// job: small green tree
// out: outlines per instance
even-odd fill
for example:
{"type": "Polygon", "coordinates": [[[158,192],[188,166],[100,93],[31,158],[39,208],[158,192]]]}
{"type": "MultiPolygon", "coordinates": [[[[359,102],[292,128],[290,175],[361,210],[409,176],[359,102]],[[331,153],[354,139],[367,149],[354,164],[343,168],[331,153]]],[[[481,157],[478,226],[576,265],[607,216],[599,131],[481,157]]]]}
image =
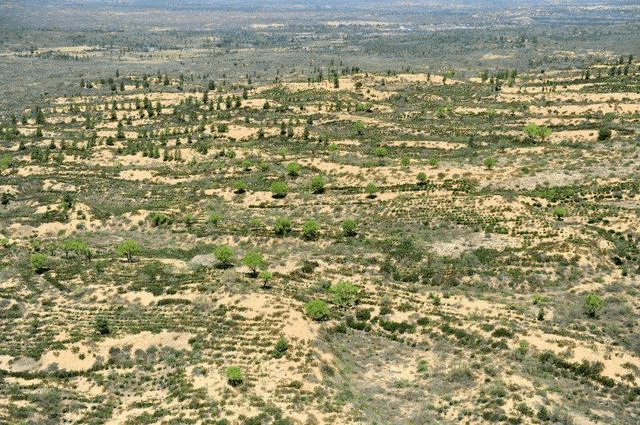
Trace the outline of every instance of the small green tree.
{"type": "Polygon", "coordinates": [[[319,233],[320,227],[316,220],[307,220],[303,225],[303,230],[302,234],[305,240],[311,240],[316,239],[319,233]]]}
{"type": "Polygon", "coordinates": [[[272,196],[275,198],[285,198],[288,192],[288,187],[286,183],[282,181],[274,181],[271,186],[272,196]]]}
{"type": "Polygon", "coordinates": [[[235,366],[233,366],[226,369],[226,375],[228,382],[231,386],[238,386],[242,384],[244,379],[242,372],[240,368],[235,366]]]}
{"type": "Polygon", "coordinates": [[[309,316],[314,320],[318,321],[322,321],[328,319],[329,315],[329,310],[325,301],[317,299],[309,302],[305,305],[305,313],[309,316]]]}
{"type": "Polygon", "coordinates": [[[325,188],[325,181],[323,177],[319,175],[315,176],[311,182],[311,189],[312,193],[316,194],[320,194],[324,192],[325,188]]]}
{"type": "Polygon", "coordinates": [[[563,207],[557,207],[553,209],[553,214],[560,222],[567,214],[567,209],[563,207]]]}
{"type": "Polygon", "coordinates": [[[486,168],[490,170],[491,169],[495,166],[496,162],[495,158],[491,157],[487,157],[484,161],[484,164],[486,168]]]}
{"type": "Polygon", "coordinates": [[[333,293],[332,302],[335,304],[343,307],[351,305],[357,301],[359,288],[351,283],[346,281],[342,281],[333,285],[329,288],[329,292],[333,293]]]}
{"type": "Polygon", "coordinates": [[[291,232],[292,228],[292,224],[290,219],[285,217],[278,217],[276,220],[274,227],[274,230],[277,236],[282,236],[286,235],[291,232]]]}
{"type": "Polygon", "coordinates": [[[259,278],[263,281],[263,285],[262,287],[266,289],[271,287],[272,273],[268,271],[261,271],[259,275],[259,278]]]}
{"type": "Polygon", "coordinates": [[[223,268],[227,268],[232,265],[231,261],[234,255],[232,249],[226,245],[218,245],[214,250],[214,254],[215,258],[219,261],[219,267],[223,268]]]}
{"type": "Polygon", "coordinates": [[[140,251],[140,248],[136,242],[130,239],[126,240],[119,245],[116,250],[117,254],[121,256],[123,255],[126,257],[128,262],[132,263],[135,255],[139,255],[140,251]]]}
{"type": "Polygon", "coordinates": [[[585,297],[583,307],[585,312],[588,317],[592,318],[596,318],[598,313],[603,307],[603,300],[598,296],[594,294],[590,294],[585,297]]]}
{"type": "Polygon", "coordinates": [[[357,136],[360,136],[364,134],[365,126],[364,124],[360,119],[353,124],[353,128],[355,131],[357,136]]]}
{"type": "Polygon", "coordinates": [[[544,142],[546,138],[551,135],[551,129],[545,126],[539,126],[532,122],[526,125],[523,130],[527,135],[530,139],[536,140],[540,142],[544,142]]]}
{"type": "Polygon", "coordinates": [[[242,261],[244,265],[248,267],[251,271],[252,276],[254,277],[258,276],[258,269],[264,267],[265,263],[261,255],[255,250],[251,250],[246,253],[242,261]]]}
{"type": "Polygon", "coordinates": [[[357,222],[353,220],[349,219],[342,222],[342,227],[343,235],[347,237],[351,237],[356,236],[358,228],[357,222]]]}

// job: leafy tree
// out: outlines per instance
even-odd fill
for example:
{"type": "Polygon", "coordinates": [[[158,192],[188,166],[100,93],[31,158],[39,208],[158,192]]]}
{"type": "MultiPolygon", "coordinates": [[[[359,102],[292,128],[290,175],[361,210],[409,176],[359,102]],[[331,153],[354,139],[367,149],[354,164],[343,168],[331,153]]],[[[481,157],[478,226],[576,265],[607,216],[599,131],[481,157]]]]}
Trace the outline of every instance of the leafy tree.
{"type": "Polygon", "coordinates": [[[567,215],[567,209],[563,207],[557,207],[553,209],[553,214],[559,221],[563,219],[563,217],[567,215]]]}
{"type": "Polygon", "coordinates": [[[334,304],[345,307],[351,305],[357,301],[358,294],[359,288],[351,283],[346,281],[342,281],[329,288],[329,292],[333,293],[332,301],[334,304]]]}
{"type": "Polygon", "coordinates": [[[40,274],[44,272],[49,269],[48,264],[48,260],[47,256],[41,253],[36,253],[31,256],[29,261],[32,268],[36,273],[40,274]]]}
{"type": "Polygon", "coordinates": [[[551,129],[545,126],[539,126],[531,121],[527,126],[525,126],[523,130],[530,138],[536,140],[537,138],[540,142],[544,142],[546,138],[551,135],[551,129]]]}
{"type": "Polygon", "coordinates": [[[484,164],[487,169],[491,169],[495,166],[496,162],[495,158],[491,157],[487,157],[484,161],[484,164]]]}
{"type": "Polygon", "coordinates": [[[134,255],[139,255],[140,251],[140,248],[136,242],[130,239],[123,242],[117,247],[116,251],[118,255],[124,255],[127,259],[127,261],[131,263],[134,259],[134,255]]]}
{"type": "Polygon", "coordinates": [[[352,237],[356,235],[357,233],[357,229],[358,225],[357,225],[356,221],[349,219],[342,222],[342,228],[344,236],[348,237],[352,237]]]}
{"type": "Polygon", "coordinates": [[[329,310],[325,301],[317,299],[309,302],[305,305],[305,310],[306,314],[310,316],[314,320],[318,321],[322,321],[328,319],[329,315],[329,310]]]}
{"type": "Polygon", "coordinates": [[[282,181],[274,181],[271,186],[272,196],[275,198],[285,198],[288,192],[288,187],[286,183],[282,181]]]}
{"type": "Polygon", "coordinates": [[[242,372],[240,368],[235,366],[233,366],[226,369],[226,375],[228,382],[231,386],[237,386],[242,384],[244,379],[243,376],[242,372]]]}
{"type": "Polygon", "coordinates": [[[283,236],[291,232],[292,228],[292,224],[290,219],[285,217],[278,217],[276,220],[274,228],[276,235],[283,236]]]}
{"type": "Polygon", "coordinates": [[[218,245],[214,250],[214,254],[215,258],[219,261],[219,267],[226,268],[231,266],[231,259],[233,258],[234,254],[231,248],[226,245],[218,245]]]}
{"type": "Polygon", "coordinates": [[[319,194],[324,192],[325,188],[325,180],[322,176],[318,175],[319,176],[315,176],[311,182],[311,189],[314,194],[319,194]]]}
{"type": "Polygon", "coordinates": [[[263,282],[263,288],[269,288],[271,287],[272,273],[268,271],[261,271],[259,275],[259,277],[263,282]]]}
{"type": "Polygon", "coordinates": [[[253,250],[246,253],[242,261],[244,265],[246,265],[251,271],[251,273],[255,278],[258,274],[257,270],[265,266],[265,263],[261,255],[256,251],[253,250]]]}
{"type": "Polygon", "coordinates": [[[292,177],[297,177],[299,174],[301,166],[296,162],[292,162],[288,164],[287,163],[286,169],[287,173],[292,177]]]}
{"type": "Polygon", "coordinates": [[[304,238],[308,240],[312,240],[316,238],[318,235],[320,228],[320,227],[316,220],[307,220],[303,225],[303,231],[302,233],[304,238]]]}

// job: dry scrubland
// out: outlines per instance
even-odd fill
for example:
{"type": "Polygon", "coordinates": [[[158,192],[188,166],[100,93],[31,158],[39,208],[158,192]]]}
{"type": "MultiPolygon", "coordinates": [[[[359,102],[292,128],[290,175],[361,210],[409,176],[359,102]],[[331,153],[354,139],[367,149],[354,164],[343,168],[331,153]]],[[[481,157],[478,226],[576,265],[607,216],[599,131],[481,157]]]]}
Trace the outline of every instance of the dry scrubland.
{"type": "Polygon", "coordinates": [[[392,423],[631,424],[640,422],[640,344],[638,323],[640,258],[638,226],[640,83],[638,65],[626,57],[601,66],[568,71],[501,75],[501,81],[418,74],[325,73],[324,78],[293,75],[271,84],[196,84],[174,75],[112,75],[83,80],[79,96],[50,99],[50,107],[27,110],[2,126],[0,236],[0,422],[97,424],[350,423],[392,423]],[[325,300],[328,314],[309,315],[308,302],[325,300]],[[242,261],[251,250],[259,253],[256,274],[242,261]],[[528,136],[523,128],[531,122],[552,133],[528,136]],[[131,262],[120,248],[126,239],[134,241],[131,262]],[[287,190],[274,197],[274,182],[283,182],[287,190]],[[221,246],[230,248],[232,257],[225,261],[221,246]]]}

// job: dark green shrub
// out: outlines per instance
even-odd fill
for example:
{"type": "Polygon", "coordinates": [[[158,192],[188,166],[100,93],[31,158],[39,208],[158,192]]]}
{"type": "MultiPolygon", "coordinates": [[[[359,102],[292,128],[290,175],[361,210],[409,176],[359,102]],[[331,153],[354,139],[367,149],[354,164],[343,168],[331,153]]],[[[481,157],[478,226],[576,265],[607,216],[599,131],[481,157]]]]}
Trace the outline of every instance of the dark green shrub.
{"type": "Polygon", "coordinates": [[[108,321],[105,317],[100,316],[96,318],[95,326],[95,330],[101,335],[107,335],[111,333],[111,332],[108,321]]]}
{"type": "Polygon", "coordinates": [[[601,127],[598,132],[598,140],[601,141],[607,140],[611,138],[612,132],[610,128],[608,127],[601,127]]]}
{"type": "Polygon", "coordinates": [[[273,354],[274,358],[280,358],[284,356],[289,347],[288,343],[284,337],[281,337],[276,344],[273,354]]]}

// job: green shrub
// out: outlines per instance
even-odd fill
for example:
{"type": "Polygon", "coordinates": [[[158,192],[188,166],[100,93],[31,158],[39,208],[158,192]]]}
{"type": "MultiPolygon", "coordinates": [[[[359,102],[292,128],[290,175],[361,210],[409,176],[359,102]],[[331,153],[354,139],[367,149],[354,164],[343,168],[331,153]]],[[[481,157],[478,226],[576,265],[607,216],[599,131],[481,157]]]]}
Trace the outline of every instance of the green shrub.
{"type": "Polygon", "coordinates": [[[384,158],[388,153],[388,149],[384,146],[379,146],[374,149],[374,155],[380,158],[384,158]]]}
{"type": "Polygon", "coordinates": [[[35,272],[39,274],[45,272],[48,268],[48,260],[47,256],[41,253],[32,254],[29,260],[31,267],[35,272]]]}
{"type": "Polygon", "coordinates": [[[288,187],[286,183],[282,181],[274,181],[271,186],[272,196],[275,198],[283,198],[287,195],[288,191],[288,187]]]}
{"type": "Polygon", "coordinates": [[[306,314],[316,321],[320,321],[328,319],[329,314],[329,310],[326,304],[323,300],[314,300],[309,302],[305,306],[305,310],[306,314]]]}
{"type": "Polygon", "coordinates": [[[62,248],[67,258],[71,252],[72,253],[79,257],[81,256],[87,259],[91,259],[92,253],[86,242],[79,240],[71,239],[67,239],[62,244],[62,248]]]}
{"type": "Polygon", "coordinates": [[[110,327],[108,322],[106,318],[101,316],[100,316],[96,318],[95,325],[95,331],[101,335],[107,335],[111,333],[110,327]]]}
{"type": "Polygon", "coordinates": [[[274,350],[273,355],[276,358],[280,358],[284,356],[289,347],[288,343],[284,337],[281,337],[277,342],[274,350]]]}
{"type": "Polygon", "coordinates": [[[484,161],[484,164],[487,169],[491,169],[495,166],[496,162],[495,158],[491,157],[487,157],[484,161]]]}
{"type": "Polygon", "coordinates": [[[612,132],[610,128],[608,127],[601,127],[598,132],[598,140],[601,141],[607,140],[611,138],[612,132]]]}
{"type": "Polygon", "coordinates": [[[279,236],[283,236],[288,234],[291,232],[292,228],[292,224],[290,219],[285,217],[278,217],[276,220],[274,228],[275,234],[279,236]]]}
{"type": "Polygon", "coordinates": [[[377,186],[373,183],[369,183],[366,187],[365,190],[368,195],[369,198],[374,198],[377,196],[376,193],[378,190],[377,186]]]}
{"type": "Polygon", "coordinates": [[[584,301],[583,308],[587,316],[591,318],[596,318],[598,313],[603,307],[603,300],[598,296],[594,294],[590,294],[586,296],[584,301]]]}
{"type": "Polygon", "coordinates": [[[217,226],[219,223],[221,219],[221,215],[217,213],[214,213],[210,214],[207,220],[207,224],[214,226],[217,226]]]}
{"type": "Polygon", "coordinates": [[[237,386],[242,384],[244,379],[243,376],[242,372],[240,368],[235,366],[233,366],[226,369],[226,376],[229,384],[233,386],[237,386]]]}
{"type": "Polygon", "coordinates": [[[311,189],[312,193],[317,194],[323,193],[325,189],[325,181],[323,177],[321,176],[315,176],[311,182],[311,189]]]}
{"type": "Polygon", "coordinates": [[[417,178],[418,182],[420,185],[424,185],[426,183],[427,179],[427,177],[425,173],[424,172],[420,172],[419,174],[418,172],[417,178]]]}
{"type": "Polygon", "coordinates": [[[129,263],[133,262],[135,255],[139,255],[140,251],[140,248],[136,242],[130,239],[121,243],[116,249],[117,254],[121,256],[124,255],[129,263]]]}
{"type": "Polygon", "coordinates": [[[342,227],[343,235],[347,237],[351,237],[356,236],[358,228],[356,221],[349,219],[342,222],[342,227]]]}
{"type": "Polygon", "coordinates": [[[351,305],[357,301],[359,288],[351,283],[346,281],[342,281],[335,284],[329,288],[329,292],[333,293],[332,302],[335,304],[341,306],[347,306],[351,305]]]}
{"type": "Polygon", "coordinates": [[[320,229],[319,225],[316,220],[307,220],[303,225],[303,232],[302,232],[304,239],[308,240],[312,240],[316,238],[317,238],[320,229]]]}
{"type": "Polygon", "coordinates": [[[236,195],[237,194],[242,194],[246,192],[246,188],[247,186],[244,180],[238,180],[234,182],[234,187],[236,195]]]}
{"type": "Polygon", "coordinates": [[[173,218],[163,213],[153,212],[148,215],[147,220],[155,227],[163,225],[169,225],[173,223],[173,218]]]}
{"type": "Polygon", "coordinates": [[[220,245],[215,248],[213,253],[215,257],[219,262],[219,267],[226,268],[231,266],[231,259],[233,258],[234,254],[231,248],[225,245],[220,245]]]}
{"type": "Polygon", "coordinates": [[[299,174],[301,166],[296,162],[292,162],[288,164],[287,164],[286,168],[287,174],[291,176],[292,177],[297,177],[299,174]]]}

